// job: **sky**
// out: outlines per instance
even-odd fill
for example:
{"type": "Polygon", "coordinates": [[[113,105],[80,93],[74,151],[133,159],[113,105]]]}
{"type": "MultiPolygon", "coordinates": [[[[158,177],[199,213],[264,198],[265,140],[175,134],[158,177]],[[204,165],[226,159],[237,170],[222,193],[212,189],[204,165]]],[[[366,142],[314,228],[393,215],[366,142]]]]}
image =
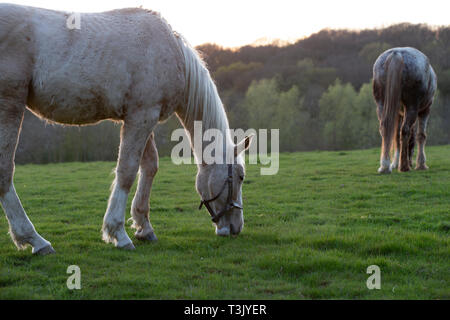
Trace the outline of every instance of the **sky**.
{"type": "Polygon", "coordinates": [[[182,34],[193,46],[209,42],[226,47],[235,47],[251,44],[257,41],[277,39],[292,41],[308,36],[325,28],[340,29],[354,29],[377,28],[403,22],[418,23],[426,23],[432,26],[450,25],[450,0],[374,0],[370,1],[362,0],[204,0],[108,0],[104,1],[92,0],[6,0],[6,2],[73,12],[98,12],[119,8],[140,6],[160,12],[169,23],[173,29],[182,34]]]}

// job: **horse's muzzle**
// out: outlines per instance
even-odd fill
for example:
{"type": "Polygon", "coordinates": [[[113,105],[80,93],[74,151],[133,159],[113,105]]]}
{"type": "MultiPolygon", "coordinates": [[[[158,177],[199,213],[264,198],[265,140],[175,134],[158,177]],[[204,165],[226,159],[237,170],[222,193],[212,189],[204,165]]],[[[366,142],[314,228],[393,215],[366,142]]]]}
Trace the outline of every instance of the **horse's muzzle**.
{"type": "Polygon", "coordinates": [[[231,235],[237,236],[238,235],[239,235],[242,230],[242,226],[244,225],[240,224],[239,226],[236,226],[232,224],[230,224],[230,231],[231,235]]]}
{"type": "Polygon", "coordinates": [[[216,235],[221,236],[229,236],[230,234],[230,228],[228,227],[221,227],[223,228],[216,227],[216,235]]]}
{"type": "Polygon", "coordinates": [[[239,235],[239,234],[242,230],[242,225],[240,226],[236,226],[232,224],[228,225],[230,226],[225,226],[221,228],[217,227],[216,228],[216,235],[221,236],[231,236],[229,235],[235,236],[239,235]]]}

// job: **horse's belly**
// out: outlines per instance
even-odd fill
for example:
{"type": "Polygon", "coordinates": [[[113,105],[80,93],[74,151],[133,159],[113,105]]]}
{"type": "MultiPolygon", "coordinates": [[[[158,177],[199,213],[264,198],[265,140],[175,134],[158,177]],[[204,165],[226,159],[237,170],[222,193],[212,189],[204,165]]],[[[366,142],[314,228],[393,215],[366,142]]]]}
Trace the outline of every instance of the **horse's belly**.
{"type": "Polygon", "coordinates": [[[56,94],[53,89],[51,93],[35,88],[30,92],[27,103],[29,109],[41,117],[62,124],[76,125],[91,124],[107,119],[121,120],[123,111],[121,107],[112,105],[111,101],[104,94],[101,90],[70,90],[70,86],[67,86],[56,94]]]}

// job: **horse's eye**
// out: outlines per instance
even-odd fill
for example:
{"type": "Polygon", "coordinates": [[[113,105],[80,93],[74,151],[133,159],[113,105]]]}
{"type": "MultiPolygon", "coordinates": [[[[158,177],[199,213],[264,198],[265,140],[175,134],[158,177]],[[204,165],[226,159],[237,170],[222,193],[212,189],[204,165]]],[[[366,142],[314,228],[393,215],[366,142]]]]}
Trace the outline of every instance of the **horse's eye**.
{"type": "Polygon", "coordinates": [[[244,176],[240,176],[240,180],[243,181],[244,180],[244,176]]]}

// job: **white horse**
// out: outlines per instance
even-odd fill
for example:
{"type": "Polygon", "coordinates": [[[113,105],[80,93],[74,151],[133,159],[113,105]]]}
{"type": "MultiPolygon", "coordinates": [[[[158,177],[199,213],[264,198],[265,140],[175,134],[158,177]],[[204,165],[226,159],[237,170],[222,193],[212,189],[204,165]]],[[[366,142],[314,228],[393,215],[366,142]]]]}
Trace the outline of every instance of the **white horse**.
{"type": "Polygon", "coordinates": [[[34,254],[47,254],[55,252],[51,243],[38,234],[24,210],[13,186],[14,157],[24,112],[26,107],[41,118],[66,125],[82,125],[93,124],[106,119],[122,122],[120,146],[116,174],[103,223],[102,231],[104,241],[114,243],[117,248],[134,249],[133,243],[125,231],[125,211],[128,194],[139,171],[139,178],[137,190],[132,203],[131,215],[136,239],[154,241],[156,237],[149,219],[149,199],[152,182],[158,167],[158,156],[152,133],[156,125],[175,113],[192,139],[195,121],[202,121],[203,131],[214,127],[223,133],[223,144],[228,147],[225,154],[233,154],[234,164],[199,164],[196,185],[197,190],[203,201],[212,215],[217,235],[239,234],[243,228],[242,185],[245,170],[242,154],[249,146],[252,138],[247,138],[236,145],[230,141],[228,120],[216,88],[205,65],[197,53],[179,34],[175,33],[158,13],[142,9],[125,9],[93,14],[80,14],[79,28],[68,28],[69,13],[0,3],[0,200],[9,222],[11,238],[19,249],[31,245],[34,254]]]}

